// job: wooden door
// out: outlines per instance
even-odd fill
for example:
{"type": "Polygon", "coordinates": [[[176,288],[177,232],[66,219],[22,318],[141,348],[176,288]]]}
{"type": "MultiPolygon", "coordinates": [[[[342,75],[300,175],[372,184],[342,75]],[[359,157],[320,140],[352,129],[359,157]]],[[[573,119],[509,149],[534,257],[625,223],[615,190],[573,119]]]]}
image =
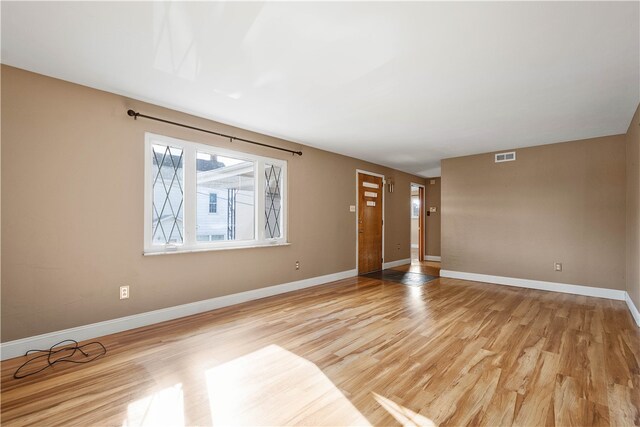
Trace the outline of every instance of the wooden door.
{"type": "Polygon", "coordinates": [[[383,223],[382,215],[383,181],[381,177],[359,173],[358,176],[358,273],[361,274],[382,270],[382,233],[383,223]]]}
{"type": "Polygon", "coordinates": [[[425,191],[424,187],[418,187],[419,199],[419,204],[418,227],[418,259],[420,262],[424,262],[425,244],[425,235],[424,231],[425,219],[424,215],[425,203],[425,191]]]}

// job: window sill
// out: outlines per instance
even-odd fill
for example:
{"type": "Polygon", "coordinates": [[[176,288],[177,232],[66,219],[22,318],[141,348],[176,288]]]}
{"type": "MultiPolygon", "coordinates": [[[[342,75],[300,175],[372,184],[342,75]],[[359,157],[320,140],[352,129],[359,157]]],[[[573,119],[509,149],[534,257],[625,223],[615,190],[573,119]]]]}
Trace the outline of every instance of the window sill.
{"type": "Polygon", "coordinates": [[[169,251],[163,251],[143,252],[143,256],[171,255],[175,254],[196,253],[200,252],[221,251],[244,249],[265,248],[271,247],[275,247],[290,246],[292,243],[287,242],[283,243],[274,243],[272,244],[268,243],[264,244],[244,245],[233,246],[217,247],[198,248],[194,249],[188,249],[169,251]]]}

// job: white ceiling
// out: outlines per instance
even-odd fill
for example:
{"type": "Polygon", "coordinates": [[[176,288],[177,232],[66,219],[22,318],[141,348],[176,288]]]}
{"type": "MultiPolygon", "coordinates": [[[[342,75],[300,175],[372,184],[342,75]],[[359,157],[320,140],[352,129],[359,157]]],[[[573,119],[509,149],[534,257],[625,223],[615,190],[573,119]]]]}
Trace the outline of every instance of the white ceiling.
{"type": "Polygon", "coordinates": [[[640,10],[638,2],[440,3],[395,3],[373,2],[345,3],[170,3],[2,2],[2,63],[151,102],[218,121],[427,176],[438,176],[441,158],[606,135],[624,133],[640,100],[640,10]]]}

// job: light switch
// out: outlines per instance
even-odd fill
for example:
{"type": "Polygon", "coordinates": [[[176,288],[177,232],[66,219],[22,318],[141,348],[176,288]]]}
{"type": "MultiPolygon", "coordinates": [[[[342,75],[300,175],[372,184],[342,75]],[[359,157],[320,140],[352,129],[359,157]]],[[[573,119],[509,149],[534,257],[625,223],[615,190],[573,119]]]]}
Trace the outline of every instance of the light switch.
{"type": "Polygon", "coordinates": [[[355,205],[350,205],[349,210],[351,212],[355,212],[356,210],[356,209],[355,205]]]}

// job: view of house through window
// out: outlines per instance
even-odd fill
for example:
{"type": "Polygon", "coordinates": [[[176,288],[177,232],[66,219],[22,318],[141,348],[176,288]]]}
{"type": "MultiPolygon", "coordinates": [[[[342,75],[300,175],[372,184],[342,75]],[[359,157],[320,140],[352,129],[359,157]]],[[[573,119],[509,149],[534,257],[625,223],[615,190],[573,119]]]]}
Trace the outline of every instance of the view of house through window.
{"type": "Polygon", "coordinates": [[[145,228],[145,252],[155,252],[169,250],[176,251],[210,247],[228,247],[232,245],[270,244],[285,241],[284,221],[286,161],[251,155],[147,133],[148,156],[146,161],[148,204],[145,203],[145,228]]]}
{"type": "Polygon", "coordinates": [[[197,210],[196,223],[197,237],[199,241],[207,240],[206,236],[214,235],[223,236],[220,240],[254,240],[255,202],[255,167],[254,162],[240,159],[197,152],[197,210]],[[206,215],[211,212],[211,199],[216,200],[218,215],[206,215]]]}

